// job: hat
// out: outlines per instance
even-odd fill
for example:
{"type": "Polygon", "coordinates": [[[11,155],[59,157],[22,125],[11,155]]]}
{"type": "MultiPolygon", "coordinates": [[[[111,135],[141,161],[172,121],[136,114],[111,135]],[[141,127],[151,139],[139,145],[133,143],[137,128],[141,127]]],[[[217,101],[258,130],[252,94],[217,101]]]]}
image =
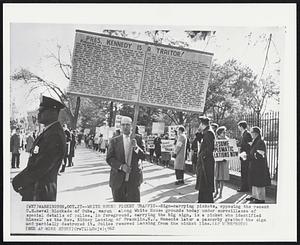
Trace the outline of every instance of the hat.
{"type": "Polygon", "coordinates": [[[42,101],[41,99],[40,107],[43,107],[51,109],[55,109],[59,110],[64,108],[65,106],[60,102],[49,97],[43,96],[42,97],[42,101]]]}
{"type": "Polygon", "coordinates": [[[205,125],[209,125],[209,121],[210,121],[208,117],[204,116],[200,116],[199,118],[200,122],[204,124],[205,125]]]}
{"type": "Polygon", "coordinates": [[[226,131],[226,127],[224,126],[222,126],[218,128],[217,129],[216,131],[217,135],[219,135],[225,131],[226,131]]]}
{"type": "Polygon", "coordinates": [[[186,131],[185,130],[184,126],[180,125],[179,127],[178,125],[178,130],[180,130],[182,132],[186,131]]]}
{"type": "Polygon", "coordinates": [[[121,123],[122,124],[131,124],[132,123],[132,119],[131,118],[126,116],[122,116],[121,123]]]}
{"type": "Polygon", "coordinates": [[[251,128],[251,131],[260,135],[261,135],[261,129],[257,126],[255,126],[251,128]]]}
{"type": "Polygon", "coordinates": [[[211,126],[218,128],[220,126],[216,123],[211,123],[211,126]]]}

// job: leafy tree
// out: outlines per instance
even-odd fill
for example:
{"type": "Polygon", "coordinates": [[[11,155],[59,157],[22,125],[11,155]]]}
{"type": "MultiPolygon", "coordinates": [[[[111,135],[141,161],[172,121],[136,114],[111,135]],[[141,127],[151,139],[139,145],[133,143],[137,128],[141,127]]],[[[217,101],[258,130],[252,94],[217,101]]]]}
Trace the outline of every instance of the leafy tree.
{"type": "Polygon", "coordinates": [[[272,98],[278,101],[279,101],[279,83],[271,76],[273,75],[270,75],[265,78],[261,79],[258,81],[254,81],[253,84],[252,89],[248,91],[246,91],[245,95],[242,99],[241,97],[241,102],[243,105],[247,105],[249,107],[254,111],[259,113],[263,111],[265,106],[268,99],[272,98]]]}
{"type": "MultiPolygon", "coordinates": [[[[139,110],[137,124],[139,125],[143,125],[147,127],[150,127],[154,121],[158,120],[160,112],[159,109],[149,107],[141,106],[140,105],[139,110]]],[[[121,104],[119,111],[117,111],[121,114],[119,115],[128,116],[132,118],[134,114],[134,106],[132,105],[125,104],[121,104]]]]}
{"type": "Polygon", "coordinates": [[[248,67],[241,65],[237,60],[231,59],[220,65],[216,63],[213,63],[206,97],[206,101],[204,111],[205,114],[209,114],[215,122],[219,123],[225,118],[232,114],[238,113],[243,109],[247,109],[245,103],[242,109],[241,102],[245,96],[251,94],[253,90],[253,86],[256,76],[252,70],[248,67]]]}
{"type": "Polygon", "coordinates": [[[95,98],[90,98],[84,97],[82,100],[82,104],[80,112],[81,124],[80,124],[82,128],[89,128],[93,130],[97,127],[103,125],[107,118],[107,113],[109,105],[109,102],[103,101],[99,99],[95,98]]]}

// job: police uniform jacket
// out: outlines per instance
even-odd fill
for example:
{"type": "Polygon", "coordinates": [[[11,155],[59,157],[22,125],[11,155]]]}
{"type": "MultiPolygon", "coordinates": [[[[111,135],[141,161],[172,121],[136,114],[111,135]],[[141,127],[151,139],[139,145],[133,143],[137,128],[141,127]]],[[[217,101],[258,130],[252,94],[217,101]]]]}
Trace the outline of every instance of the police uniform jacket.
{"type": "Polygon", "coordinates": [[[36,138],[30,150],[30,158],[29,156],[27,167],[14,178],[12,182],[14,190],[20,193],[23,201],[55,201],[57,192],[57,176],[65,151],[65,147],[66,141],[64,132],[59,122],[58,121],[54,123],[36,138]]]}

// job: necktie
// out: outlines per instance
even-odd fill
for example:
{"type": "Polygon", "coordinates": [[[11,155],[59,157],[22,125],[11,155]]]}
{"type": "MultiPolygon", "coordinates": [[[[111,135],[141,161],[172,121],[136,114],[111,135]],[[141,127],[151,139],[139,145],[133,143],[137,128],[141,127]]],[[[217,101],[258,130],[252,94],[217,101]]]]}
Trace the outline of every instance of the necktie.
{"type": "Polygon", "coordinates": [[[129,142],[130,144],[129,140],[129,136],[125,135],[125,145],[124,146],[125,150],[124,148],[125,152],[125,158],[126,164],[128,160],[129,146],[129,142]]]}

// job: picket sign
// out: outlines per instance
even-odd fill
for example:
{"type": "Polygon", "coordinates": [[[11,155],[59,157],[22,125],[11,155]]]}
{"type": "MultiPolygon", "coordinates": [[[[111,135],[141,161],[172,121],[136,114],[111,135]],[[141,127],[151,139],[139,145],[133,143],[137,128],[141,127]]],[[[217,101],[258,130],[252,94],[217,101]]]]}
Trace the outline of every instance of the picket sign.
{"type": "MultiPolygon", "coordinates": [[[[135,129],[137,125],[138,112],[141,105],[151,107],[199,113],[203,112],[211,67],[213,54],[211,53],[142,41],[80,30],[76,30],[72,60],[72,70],[68,93],[78,96],[94,97],[112,101],[134,104],[135,108],[132,130],[131,139],[135,139],[135,129]],[[127,59],[129,54],[132,59],[127,59]]],[[[132,154],[132,149],[129,153],[127,164],[131,166],[132,154]]],[[[126,182],[129,178],[129,172],[126,175],[126,182]]]]}

